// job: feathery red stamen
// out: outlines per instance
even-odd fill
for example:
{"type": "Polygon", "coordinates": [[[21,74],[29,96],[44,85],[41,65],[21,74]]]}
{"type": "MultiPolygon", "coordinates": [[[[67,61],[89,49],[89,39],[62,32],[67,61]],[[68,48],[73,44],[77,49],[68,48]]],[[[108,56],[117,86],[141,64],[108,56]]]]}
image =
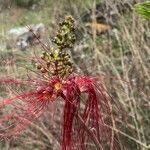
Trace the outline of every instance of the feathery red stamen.
{"type": "Polygon", "coordinates": [[[66,48],[71,48],[75,41],[74,24],[73,18],[69,16],[60,25],[59,31],[54,39],[54,44],[55,42],[58,48],[57,50],[51,49],[51,52],[44,51],[41,57],[41,59],[36,66],[40,73],[40,78],[25,81],[21,80],[9,79],[5,78],[0,80],[0,83],[17,85],[30,87],[32,92],[25,92],[14,96],[14,97],[3,100],[0,104],[0,108],[4,108],[9,105],[13,106],[11,112],[6,115],[0,120],[0,124],[4,127],[0,132],[0,137],[5,138],[19,135],[23,129],[42,114],[51,102],[58,100],[59,97],[64,100],[63,116],[62,141],[62,150],[68,150],[79,149],[83,150],[89,147],[88,143],[93,142],[97,149],[102,149],[102,147],[106,148],[110,145],[111,149],[115,149],[114,144],[115,136],[111,129],[106,126],[109,125],[115,127],[115,122],[110,101],[111,99],[109,95],[105,89],[102,83],[98,83],[96,78],[74,74],[73,73],[73,65],[70,60],[70,58],[66,51],[66,48]],[[11,122],[13,124],[4,126],[7,121],[11,122]]]}

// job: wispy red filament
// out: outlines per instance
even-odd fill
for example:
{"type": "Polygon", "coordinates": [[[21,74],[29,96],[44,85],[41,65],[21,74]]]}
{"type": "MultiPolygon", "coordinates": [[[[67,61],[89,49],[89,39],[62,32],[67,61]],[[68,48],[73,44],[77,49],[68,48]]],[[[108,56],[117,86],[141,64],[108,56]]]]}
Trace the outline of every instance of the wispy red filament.
{"type": "MultiPolygon", "coordinates": [[[[108,149],[109,146],[111,150],[115,150],[114,144],[114,140],[115,136],[111,129],[107,125],[114,127],[114,120],[111,103],[110,102],[111,98],[103,86],[102,82],[98,79],[86,76],[78,75],[73,73],[73,64],[70,60],[70,57],[66,50],[68,48],[72,48],[76,38],[75,37],[74,19],[70,15],[60,24],[60,28],[57,33],[56,37],[54,38],[54,42],[57,46],[57,48],[52,48],[49,53],[48,47],[43,47],[44,51],[41,57],[35,57],[37,62],[36,66],[39,71],[38,76],[40,78],[30,79],[25,81],[21,80],[17,80],[9,78],[4,78],[0,79],[0,84],[6,85],[11,84],[16,85],[21,88],[23,85],[30,92],[25,92],[17,94],[13,97],[4,99],[0,104],[0,109],[3,111],[4,108],[6,114],[0,120],[0,139],[11,138],[17,136],[33,121],[39,117],[48,107],[52,102],[58,100],[63,99],[64,103],[62,121],[62,150],[83,150],[90,149],[91,144],[92,142],[92,150],[94,145],[94,149],[108,149]]],[[[30,31],[32,34],[32,29],[30,31]]],[[[35,37],[37,36],[33,33],[35,37]]],[[[38,41],[40,39],[37,37],[38,41]]]]}
{"type": "MultiPolygon", "coordinates": [[[[7,99],[0,103],[1,108],[7,107],[9,105],[13,105],[14,109],[0,120],[0,125],[8,121],[14,120],[15,117],[15,122],[11,121],[15,124],[3,129],[1,134],[0,134],[2,138],[16,136],[28,125],[35,119],[39,117],[41,114],[48,106],[52,101],[57,100],[58,97],[63,97],[65,105],[64,106],[63,120],[62,143],[62,150],[69,150],[77,148],[85,150],[88,146],[87,145],[88,142],[92,141],[89,136],[85,129],[81,126],[79,121],[78,116],[80,116],[93,135],[97,138],[97,142],[98,140],[101,145],[105,140],[109,140],[105,144],[109,141],[111,135],[111,131],[105,125],[105,119],[107,123],[108,118],[111,126],[112,125],[111,110],[108,102],[109,100],[106,95],[106,91],[104,91],[103,87],[96,85],[96,80],[89,77],[83,76],[79,76],[75,75],[69,77],[61,82],[57,79],[51,79],[49,84],[43,82],[41,85],[37,82],[37,86],[34,82],[35,89],[31,92],[26,93],[22,93],[11,98],[7,99]],[[21,101],[22,105],[18,104],[13,104],[17,101],[21,101]],[[85,99],[81,96],[85,94],[85,99]]],[[[25,83],[25,81],[20,82],[14,82],[14,84],[19,83],[17,84],[25,83]]],[[[10,81],[11,85],[13,80],[3,81],[9,83],[10,81]]]]}
{"type": "MultiPolygon", "coordinates": [[[[109,99],[107,93],[104,89],[101,84],[97,84],[97,81],[93,78],[88,77],[84,76],[75,75],[71,75],[71,76],[61,81],[57,78],[53,78],[48,82],[37,82],[39,81],[34,82],[32,92],[22,93],[10,98],[3,100],[0,104],[1,109],[8,106],[8,105],[12,105],[14,109],[11,113],[9,113],[0,120],[0,124],[4,125],[5,122],[12,120],[13,124],[5,128],[0,131],[1,132],[0,136],[3,138],[15,136],[19,135],[21,131],[35,119],[39,117],[48,106],[51,102],[56,101],[59,96],[64,100],[64,105],[62,139],[62,150],[69,150],[78,148],[79,149],[85,149],[88,147],[88,143],[93,140],[89,136],[88,132],[83,128],[79,121],[78,116],[80,116],[84,123],[89,129],[92,134],[97,140],[102,147],[104,142],[107,146],[109,140],[111,145],[114,141],[113,137],[110,141],[111,134],[112,136],[112,131],[105,126],[108,122],[109,119],[109,125],[113,125],[113,119],[111,115],[112,113],[111,106],[109,106],[109,99]],[[15,103],[21,101],[19,104],[15,103]],[[85,95],[84,98],[81,96],[85,95]]],[[[27,86],[33,82],[27,81],[29,82],[23,81],[17,81],[8,79],[1,82],[8,84],[8,83],[15,84],[22,84],[27,86]]]]}

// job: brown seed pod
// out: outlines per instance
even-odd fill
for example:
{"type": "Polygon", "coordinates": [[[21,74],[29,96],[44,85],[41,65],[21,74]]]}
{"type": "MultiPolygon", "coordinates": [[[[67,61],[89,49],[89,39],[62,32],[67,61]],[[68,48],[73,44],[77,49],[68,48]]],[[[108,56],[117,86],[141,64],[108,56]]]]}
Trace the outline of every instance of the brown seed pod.
{"type": "Polygon", "coordinates": [[[40,69],[42,73],[46,73],[47,71],[47,69],[46,68],[42,68],[40,69]]]}
{"type": "Polygon", "coordinates": [[[47,61],[46,64],[49,69],[51,62],[49,61],[47,61]]]}
{"type": "Polygon", "coordinates": [[[36,67],[37,69],[41,69],[42,67],[40,64],[36,63],[36,67]]]}

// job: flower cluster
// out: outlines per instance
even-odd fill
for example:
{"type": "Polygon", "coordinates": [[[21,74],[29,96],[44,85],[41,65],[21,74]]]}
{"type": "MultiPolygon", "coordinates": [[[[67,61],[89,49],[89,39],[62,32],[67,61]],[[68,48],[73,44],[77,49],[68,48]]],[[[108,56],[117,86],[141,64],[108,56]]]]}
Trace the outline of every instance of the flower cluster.
{"type": "Polygon", "coordinates": [[[25,80],[5,79],[1,79],[0,82],[2,84],[11,84],[29,86],[31,87],[30,91],[17,94],[13,97],[4,100],[0,102],[0,109],[8,107],[10,112],[0,118],[0,136],[2,139],[9,138],[19,135],[24,128],[28,125],[34,120],[41,116],[41,115],[52,102],[62,99],[64,102],[63,114],[62,141],[62,150],[85,149],[89,148],[91,142],[98,149],[106,149],[109,147],[114,150],[116,146],[115,142],[116,136],[109,126],[115,127],[115,123],[112,111],[112,107],[110,103],[110,97],[101,80],[97,78],[81,75],[75,74],[73,64],[68,53],[68,49],[72,48],[75,41],[75,33],[74,20],[71,16],[67,16],[64,21],[59,24],[59,29],[56,36],[53,41],[56,45],[55,47],[43,52],[41,57],[37,61],[36,65],[39,77],[36,79],[25,80]]]}

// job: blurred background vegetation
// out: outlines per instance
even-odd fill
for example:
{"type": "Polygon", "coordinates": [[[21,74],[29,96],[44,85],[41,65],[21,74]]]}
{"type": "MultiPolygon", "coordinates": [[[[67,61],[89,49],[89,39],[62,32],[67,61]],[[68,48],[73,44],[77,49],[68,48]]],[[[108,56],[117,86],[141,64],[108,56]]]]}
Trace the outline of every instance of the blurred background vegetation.
{"type": "MultiPolygon", "coordinates": [[[[150,143],[150,60],[150,19],[145,19],[137,14],[134,9],[135,4],[143,2],[143,0],[59,0],[0,0],[0,76],[4,76],[6,75],[19,78],[25,78],[29,70],[35,69],[32,60],[36,52],[37,56],[42,49],[39,43],[32,45],[23,51],[16,47],[8,32],[10,29],[34,24],[43,23],[45,27],[44,35],[41,41],[51,47],[51,39],[57,30],[57,23],[64,18],[65,15],[72,15],[76,21],[76,27],[77,43],[71,51],[72,57],[78,71],[87,75],[100,76],[104,77],[109,91],[114,98],[119,100],[125,112],[125,118],[127,118],[127,123],[121,121],[119,112],[116,112],[116,119],[119,123],[120,143],[122,150],[147,150],[150,143]]],[[[41,119],[31,125],[20,138],[14,141],[0,142],[0,149],[5,150],[58,150],[60,144],[59,117],[53,121],[58,123],[54,126],[51,122],[51,112],[47,112],[41,119]]],[[[11,90],[1,87],[0,100],[4,97],[11,94],[11,90]]]]}

